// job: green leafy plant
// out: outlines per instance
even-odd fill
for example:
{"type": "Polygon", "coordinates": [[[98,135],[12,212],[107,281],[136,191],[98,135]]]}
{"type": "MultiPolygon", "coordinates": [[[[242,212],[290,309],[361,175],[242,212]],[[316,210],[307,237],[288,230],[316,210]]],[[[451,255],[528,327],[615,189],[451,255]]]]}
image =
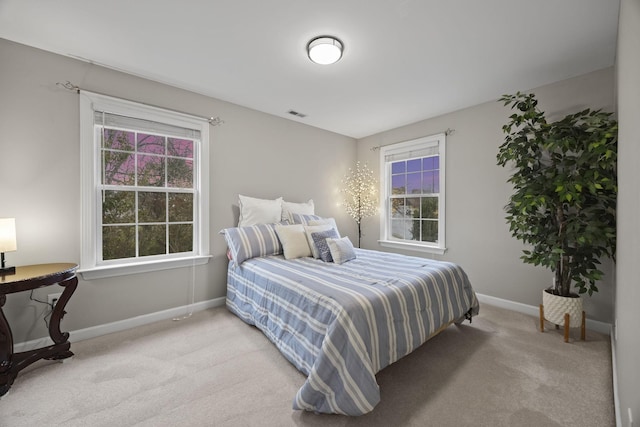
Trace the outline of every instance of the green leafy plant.
{"type": "Polygon", "coordinates": [[[615,260],[617,182],[616,175],[618,126],[611,113],[586,109],[554,122],[548,122],[534,95],[518,92],[514,95],[505,95],[499,100],[515,111],[502,129],[506,136],[497,156],[497,164],[504,167],[508,165],[513,168],[508,182],[513,183],[514,191],[505,207],[511,235],[529,245],[520,258],[526,263],[547,267],[554,272],[553,294],[570,297],[572,282],[580,294],[598,292],[596,283],[604,274],[599,268],[600,260],[606,256],[615,260]]]}

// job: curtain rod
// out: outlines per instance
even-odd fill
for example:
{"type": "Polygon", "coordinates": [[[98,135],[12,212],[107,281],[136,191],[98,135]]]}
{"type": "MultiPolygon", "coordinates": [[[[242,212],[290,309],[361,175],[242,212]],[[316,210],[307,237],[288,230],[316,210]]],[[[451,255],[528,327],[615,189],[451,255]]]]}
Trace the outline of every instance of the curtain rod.
{"type": "MultiPolygon", "coordinates": [[[[378,150],[383,147],[396,144],[397,143],[391,143],[382,145],[375,146],[370,148],[371,151],[375,151],[378,150]]],[[[455,129],[448,128],[443,132],[438,132],[440,133],[444,133],[446,137],[455,132],[455,129]]]]}
{"type": "MultiPolygon", "coordinates": [[[[224,120],[219,117],[209,117],[197,115],[179,110],[156,106],[151,104],[144,103],[142,102],[124,98],[120,98],[126,101],[134,102],[157,108],[160,108],[178,113],[183,114],[201,119],[207,121],[210,125],[214,126],[218,126],[224,124],[224,120]]],[[[70,81],[66,81],[65,83],[57,82],[56,85],[63,88],[67,90],[74,91],[78,93],[82,90],[95,93],[99,95],[112,96],[108,94],[92,91],[87,90],[80,87],[71,83],[70,81]]]]}

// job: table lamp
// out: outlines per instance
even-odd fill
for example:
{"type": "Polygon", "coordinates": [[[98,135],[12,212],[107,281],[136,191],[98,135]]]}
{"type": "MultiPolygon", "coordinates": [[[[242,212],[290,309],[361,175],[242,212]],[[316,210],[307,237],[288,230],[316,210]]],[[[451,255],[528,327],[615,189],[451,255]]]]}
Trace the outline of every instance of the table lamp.
{"type": "Polygon", "coordinates": [[[0,275],[15,274],[15,267],[5,267],[5,252],[16,251],[17,249],[16,237],[15,218],[0,218],[0,259],[1,263],[0,268],[0,275]]]}

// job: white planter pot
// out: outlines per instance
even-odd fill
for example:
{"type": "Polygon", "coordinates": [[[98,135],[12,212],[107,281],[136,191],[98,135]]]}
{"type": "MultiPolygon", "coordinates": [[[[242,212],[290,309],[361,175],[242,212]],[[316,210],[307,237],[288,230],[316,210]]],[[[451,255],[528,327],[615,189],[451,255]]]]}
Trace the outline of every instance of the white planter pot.
{"type": "Polygon", "coordinates": [[[569,313],[570,317],[570,327],[581,327],[583,309],[582,304],[582,300],[579,296],[575,297],[568,297],[553,295],[545,290],[541,293],[543,294],[544,318],[550,322],[559,325],[564,325],[564,321],[565,313],[569,313]]]}

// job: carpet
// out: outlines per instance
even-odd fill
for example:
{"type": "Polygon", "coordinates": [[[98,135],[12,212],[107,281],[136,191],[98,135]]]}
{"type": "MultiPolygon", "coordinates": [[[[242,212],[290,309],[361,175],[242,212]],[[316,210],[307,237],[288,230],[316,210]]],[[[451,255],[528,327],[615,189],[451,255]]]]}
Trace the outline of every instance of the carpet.
{"type": "Polygon", "coordinates": [[[537,318],[484,304],[471,324],[450,327],[407,356],[377,374],[382,399],[373,412],[360,417],[308,413],[291,410],[292,398],[305,379],[256,328],[247,325],[222,307],[201,311],[182,321],[164,321],[72,344],[73,358],[67,362],[40,361],[20,373],[9,393],[0,400],[0,427],[39,426],[432,426],[615,426],[610,341],[608,336],[587,330],[587,342],[579,341],[579,329],[572,329],[571,343],[564,343],[562,330],[549,329],[544,333],[538,332],[537,318]]]}

